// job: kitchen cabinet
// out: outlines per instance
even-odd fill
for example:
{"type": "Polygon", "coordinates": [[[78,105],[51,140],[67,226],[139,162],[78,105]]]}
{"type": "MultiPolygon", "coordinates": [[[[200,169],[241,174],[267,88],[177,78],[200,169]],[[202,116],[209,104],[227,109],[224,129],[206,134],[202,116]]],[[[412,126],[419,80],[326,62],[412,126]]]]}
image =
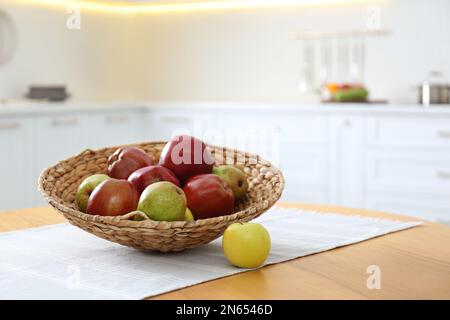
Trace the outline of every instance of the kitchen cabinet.
{"type": "Polygon", "coordinates": [[[368,144],[373,146],[414,147],[427,147],[425,148],[435,147],[450,148],[450,125],[448,117],[441,117],[434,115],[422,114],[419,116],[414,114],[410,115],[403,115],[399,114],[394,116],[392,115],[370,116],[368,120],[368,144]]]}
{"type": "Polygon", "coordinates": [[[0,181],[0,209],[5,210],[21,207],[32,207],[34,204],[33,199],[34,191],[37,187],[37,181],[32,178],[33,169],[34,162],[32,161],[33,157],[32,130],[32,120],[28,118],[18,117],[7,117],[5,118],[0,118],[0,181]]]}
{"type": "Polygon", "coordinates": [[[421,152],[421,149],[402,149],[368,148],[366,156],[366,165],[365,176],[367,191],[374,191],[411,192],[417,192],[425,195],[429,194],[447,196],[450,200],[450,150],[431,150],[427,152],[421,152]]]}
{"type": "Polygon", "coordinates": [[[1,172],[1,178],[9,184],[3,184],[1,194],[6,195],[0,206],[0,210],[40,205],[44,203],[37,190],[37,178],[43,169],[59,160],[76,154],[87,148],[96,148],[145,141],[167,140],[177,134],[190,134],[201,138],[209,143],[256,153],[278,166],[285,176],[286,184],[282,199],[286,201],[320,204],[331,204],[365,208],[417,216],[421,218],[450,223],[450,139],[450,110],[410,108],[406,109],[378,106],[342,107],[338,106],[318,107],[286,107],[255,108],[251,106],[204,105],[200,106],[175,104],[157,104],[146,107],[99,107],[95,106],[64,110],[53,108],[34,114],[7,115],[0,118],[0,149],[9,151],[0,159],[1,172]]]}
{"type": "Polygon", "coordinates": [[[88,121],[87,117],[82,114],[72,114],[68,115],[61,115],[38,117],[35,120],[35,135],[34,140],[36,148],[35,149],[37,168],[40,171],[62,159],[69,157],[80,152],[88,147],[87,139],[88,121]]]}
{"type": "Polygon", "coordinates": [[[212,123],[205,134],[206,140],[213,144],[227,147],[233,149],[241,150],[260,155],[261,157],[274,163],[279,166],[280,136],[280,124],[277,117],[271,117],[271,114],[263,113],[256,115],[246,110],[216,110],[216,120],[212,123]]]}
{"type": "Polygon", "coordinates": [[[146,113],[138,110],[139,111],[109,111],[92,114],[86,117],[87,126],[86,131],[86,137],[87,141],[86,146],[93,149],[109,146],[114,146],[134,143],[143,141],[150,140],[151,136],[145,128],[153,124],[146,121],[146,113]]]}
{"type": "Polygon", "coordinates": [[[282,171],[286,180],[286,187],[282,199],[288,201],[301,201],[311,203],[329,203],[329,189],[328,185],[329,175],[328,164],[329,160],[328,147],[329,140],[328,133],[328,117],[312,112],[304,112],[278,113],[271,111],[252,112],[247,110],[217,110],[217,118],[221,120],[214,125],[219,134],[215,144],[226,146],[255,153],[277,165],[282,171]]]}
{"type": "Polygon", "coordinates": [[[147,118],[149,134],[152,138],[152,140],[161,141],[166,141],[177,135],[184,134],[192,135],[206,140],[208,132],[211,128],[209,122],[209,118],[213,119],[215,116],[210,113],[201,112],[193,110],[185,110],[165,108],[159,108],[161,109],[151,110],[147,118]]]}
{"type": "Polygon", "coordinates": [[[422,218],[450,224],[450,118],[448,114],[439,115],[425,114],[421,116],[415,114],[399,115],[386,114],[378,117],[373,116],[367,117],[367,137],[364,152],[364,200],[366,208],[413,215],[422,218]]]}
{"type": "Polygon", "coordinates": [[[431,220],[441,223],[450,224],[450,212],[449,197],[443,197],[428,195],[420,193],[386,192],[367,192],[365,200],[365,207],[370,208],[374,210],[404,214],[410,216],[414,216],[422,219],[431,220]]]}
{"type": "Polygon", "coordinates": [[[345,206],[356,207],[361,207],[363,204],[363,178],[362,173],[364,172],[363,163],[365,118],[360,115],[333,115],[330,120],[330,173],[331,203],[345,206]]]}
{"type": "MultiPolygon", "coordinates": [[[[44,169],[54,164],[58,161],[79,153],[90,146],[87,141],[88,127],[88,119],[86,115],[82,114],[67,114],[65,115],[41,116],[35,117],[34,136],[33,140],[35,148],[34,154],[35,160],[34,180],[36,186],[40,174],[44,169]]],[[[36,204],[41,205],[45,204],[45,200],[41,197],[39,192],[36,187],[35,194],[35,200],[36,204]]]]}
{"type": "MultiPolygon", "coordinates": [[[[81,152],[86,149],[92,149],[140,142],[146,140],[152,140],[151,136],[147,136],[145,128],[146,124],[145,111],[133,110],[117,111],[106,110],[99,112],[75,112],[61,115],[43,116],[39,116],[35,117],[35,133],[34,137],[36,170],[34,172],[34,180],[37,181],[40,173],[47,167],[55,163],[59,160],[69,157],[81,152]]],[[[36,189],[34,193],[36,204],[44,204],[44,201],[36,189]]]]}

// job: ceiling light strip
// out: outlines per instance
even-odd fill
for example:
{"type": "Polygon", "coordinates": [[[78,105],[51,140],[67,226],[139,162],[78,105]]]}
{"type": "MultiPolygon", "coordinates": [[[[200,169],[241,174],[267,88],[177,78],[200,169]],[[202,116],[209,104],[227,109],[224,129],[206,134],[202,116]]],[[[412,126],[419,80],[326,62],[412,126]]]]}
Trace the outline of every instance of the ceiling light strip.
{"type": "Polygon", "coordinates": [[[15,3],[19,2],[47,6],[54,6],[68,8],[73,7],[77,7],[81,9],[114,13],[131,14],[147,13],[151,14],[177,12],[204,11],[215,11],[266,8],[289,7],[309,7],[314,6],[349,5],[383,3],[388,2],[388,0],[235,0],[223,1],[225,0],[175,3],[158,3],[136,4],[112,3],[93,1],[59,0],[16,0],[15,3]]]}

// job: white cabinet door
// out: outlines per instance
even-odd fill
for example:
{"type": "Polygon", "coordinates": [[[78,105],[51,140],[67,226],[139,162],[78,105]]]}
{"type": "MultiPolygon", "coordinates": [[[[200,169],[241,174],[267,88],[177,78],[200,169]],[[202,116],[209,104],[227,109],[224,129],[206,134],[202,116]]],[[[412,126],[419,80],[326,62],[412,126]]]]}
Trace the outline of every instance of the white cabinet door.
{"type": "Polygon", "coordinates": [[[330,166],[332,191],[331,194],[331,203],[341,205],[355,207],[361,207],[363,204],[363,176],[364,170],[363,166],[364,158],[364,148],[365,120],[363,116],[355,115],[342,116],[338,115],[331,116],[330,138],[331,142],[331,161],[330,166]]]}
{"type": "Polygon", "coordinates": [[[202,138],[204,134],[203,122],[204,123],[201,113],[182,110],[166,109],[163,108],[159,109],[155,109],[150,111],[147,122],[148,122],[149,130],[152,140],[160,140],[164,141],[169,140],[176,135],[181,134],[186,134],[202,138]]]}
{"type": "Polygon", "coordinates": [[[289,146],[283,145],[281,148],[280,159],[280,163],[279,167],[282,171],[286,180],[288,180],[297,184],[309,187],[328,187],[329,175],[328,165],[329,159],[328,149],[326,147],[303,145],[289,146]]]}
{"type": "Polygon", "coordinates": [[[38,187],[37,179],[33,179],[32,173],[33,165],[32,140],[32,130],[33,122],[31,118],[15,118],[4,118],[0,119],[0,181],[0,211],[4,210],[29,207],[33,207],[33,194],[38,187]]]}
{"type": "MultiPolygon", "coordinates": [[[[62,160],[77,154],[88,148],[87,138],[87,120],[86,115],[72,114],[66,115],[44,116],[36,117],[35,122],[35,134],[34,132],[35,142],[36,170],[34,174],[36,180],[40,173],[47,167],[56,163],[57,161],[62,160]]],[[[43,204],[42,196],[37,195],[37,204],[43,204]]]]}
{"type": "Polygon", "coordinates": [[[86,115],[87,119],[87,145],[91,148],[101,148],[111,146],[117,146],[127,144],[137,143],[152,140],[146,133],[145,126],[145,114],[140,111],[107,112],[86,115]]]}
{"type": "Polygon", "coordinates": [[[329,162],[327,116],[323,114],[309,113],[294,113],[286,112],[266,111],[262,112],[234,110],[227,110],[218,113],[217,117],[221,120],[215,124],[216,129],[224,135],[221,142],[218,138],[217,144],[255,153],[279,167],[283,173],[286,181],[283,199],[287,201],[297,201],[311,203],[327,203],[329,196],[329,173],[328,166],[329,162]]]}
{"type": "Polygon", "coordinates": [[[420,192],[421,194],[444,195],[450,198],[450,149],[430,149],[426,153],[420,148],[368,148],[366,155],[366,173],[365,177],[367,189],[375,191],[401,191],[420,192]]]}
{"type": "Polygon", "coordinates": [[[450,117],[447,115],[431,115],[427,114],[417,115],[410,115],[398,114],[396,115],[381,115],[370,117],[368,121],[368,141],[371,145],[382,146],[388,146],[411,147],[415,146],[420,147],[435,147],[450,148],[450,117]]]}
{"type": "Polygon", "coordinates": [[[306,185],[298,184],[294,181],[286,179],[285,188],[281,200],[283,201],[300,203],[311,204],[325,204],[329,202],[329,191],[325,188],[312,187],[306,185]]]}
{"type": "Polygon", "coordinates": [[[168,109],[162,108],[150,110],[147,117],[145,129],[150,138],[149,140],[166,141],[179,134],[187,134],[201,139],[207,143],[217,144],[216,138],[218,131],[220,133],[216,127],[217,115],[213,110],[198,110],[168,109]]]}
{"type": "Polygon", "coordinates": [[[46,116],[36,118],[35,134],[36,142],[36,152],[38,169],[40,170],[61,160],[79,153],[88,147],[87,138],[87,118],[83,115],[72,114],[70,115],[46,116]]]}

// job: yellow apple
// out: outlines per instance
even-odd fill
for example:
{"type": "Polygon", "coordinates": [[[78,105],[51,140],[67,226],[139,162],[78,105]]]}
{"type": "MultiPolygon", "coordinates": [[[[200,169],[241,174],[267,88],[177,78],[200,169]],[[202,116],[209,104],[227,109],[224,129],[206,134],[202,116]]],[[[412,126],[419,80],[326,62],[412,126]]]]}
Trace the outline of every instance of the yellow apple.
{"type": "Polygon", "coordinates": [[[194,221],[194,217],[192,213],[189,208],[186,208],[185,215],[185,221],[194,221]]]}
{"type": "Polygon", "coordinates": [[[269,255],[271,244],[270,236],[265,227],[260,224],[254,223],[232,223],[225,231],[222,241],[222,246],[225,256],[232,265],[243,268],[256,268],[263,264],[269,255]]]}

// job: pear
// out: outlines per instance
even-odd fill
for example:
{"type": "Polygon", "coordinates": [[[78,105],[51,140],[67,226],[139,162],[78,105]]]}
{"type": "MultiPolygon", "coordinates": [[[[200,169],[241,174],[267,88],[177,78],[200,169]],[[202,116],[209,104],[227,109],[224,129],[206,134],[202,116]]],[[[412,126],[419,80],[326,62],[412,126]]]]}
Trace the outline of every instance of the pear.
{"type": "Polygon", "coordinates": [[[213,167],[212,173],[220,177],[228,183],[233,192],[236,201],[242,199],[246,194],[248,190],[249,186],[248,181],[246,177],[244,172],[236,166],[232,165],[223,165],[219,166],[213,167]]]}
{"type": "Polygon", "coordinates": [[[146,214],[151,220],[160,221],[185,221],[185,214],[187,206],[187,202],[186,197],[182,189],[170,182],[166,181],[162,181],[151,184],[145,188],[140,197],[137,210],[146,214]]]}
{"type": "Polygon", "coordinates": [[[193,221],[195,220],[193,215],[189,208],[186,208],[185,215],[185,221],[189,221],[187,222],[193,221]]]}

